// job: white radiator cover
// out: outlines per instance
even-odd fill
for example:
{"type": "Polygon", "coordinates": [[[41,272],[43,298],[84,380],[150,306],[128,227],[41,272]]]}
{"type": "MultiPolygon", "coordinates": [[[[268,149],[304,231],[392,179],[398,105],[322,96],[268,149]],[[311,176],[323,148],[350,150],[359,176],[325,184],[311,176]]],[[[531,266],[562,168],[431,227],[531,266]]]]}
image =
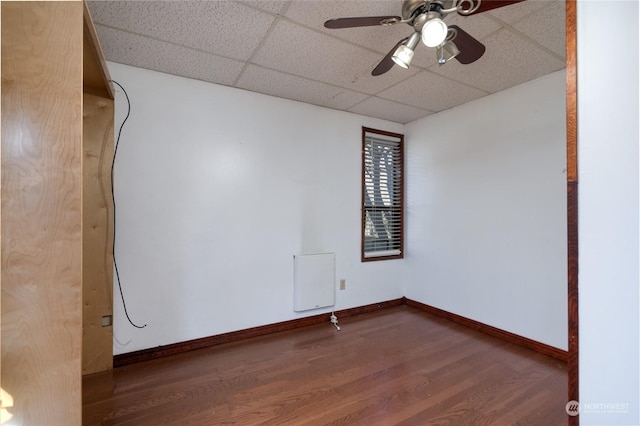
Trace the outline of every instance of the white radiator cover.
{"type": "Polygon", "coordinates": [[[300,255],[294,255],[294,311],[303,311],[331,306],[335,306],[335,253],[318,253],[320,254],[300,255]]]}

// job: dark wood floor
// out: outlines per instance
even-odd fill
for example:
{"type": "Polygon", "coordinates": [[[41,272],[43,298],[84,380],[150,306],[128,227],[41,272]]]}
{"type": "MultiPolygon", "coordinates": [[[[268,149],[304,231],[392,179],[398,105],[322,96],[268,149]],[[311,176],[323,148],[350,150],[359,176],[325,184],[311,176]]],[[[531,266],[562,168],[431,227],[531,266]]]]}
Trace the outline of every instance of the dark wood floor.
{"type": "Polygon", "coordinates": [[[403,306],[340,320],[341,332],[329,323],[251,339],[119,368],[110,373],[85,377],[83,381],[83,424],[88,425],[206,425],[230,424],[345,425],[566,425],[567,372],[564,363],[411,308],[403,306]]]}

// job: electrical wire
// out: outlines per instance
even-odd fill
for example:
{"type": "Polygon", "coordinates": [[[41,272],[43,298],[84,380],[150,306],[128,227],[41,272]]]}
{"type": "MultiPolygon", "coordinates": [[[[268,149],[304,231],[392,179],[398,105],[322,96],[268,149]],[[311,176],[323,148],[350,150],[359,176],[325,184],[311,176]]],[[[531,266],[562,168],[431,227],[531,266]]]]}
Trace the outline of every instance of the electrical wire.
{"type": "Polygon", "coordinates": [[[123,127],[130,115],[131,109],[131,104],[127,93],[123,86],[114,80],[108,80],[120,87],[126,97],[127,105],[127,114],[120,126],[116,140],[111,168],[111,187],[113,207],[113,257],[114,267],[116,274],[116,279],[121,297],[126,318],[132,326],[140,329],[146,327],[147,323],[141,326],[134,323],[129,316],[125,301],[121,282],[117,265],[115,252],[116,234],[116,206],[115,199],[114,176],[114,169],[116,158],[118,148],[123,127]]]}

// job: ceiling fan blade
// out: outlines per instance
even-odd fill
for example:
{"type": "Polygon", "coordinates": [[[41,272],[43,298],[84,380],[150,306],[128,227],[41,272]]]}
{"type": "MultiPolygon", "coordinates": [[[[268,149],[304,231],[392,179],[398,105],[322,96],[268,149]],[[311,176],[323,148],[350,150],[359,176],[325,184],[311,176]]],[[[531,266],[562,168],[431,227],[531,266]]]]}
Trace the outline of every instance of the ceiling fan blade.
{"type": "Polygon", "coordinates": [[[392,57],[398,47],[405,42],[410,37],[408,37],[399,41],[387,54],[378,64],[371,72],[372,76],[378,76],[383,74],[390,70],[394,65],[394,61],[393,63],[392,57]]]}
{"type": "Polygon", "coordinates": [[[461,52],[454,58],[463,64],[469,64],[478,60],[484,53],[486,49],[484,45],[479,41],[457,26],[451,25],[449,28],[455,29],[457,33],[456,37],[452,40],[461,52]]]}
{"type": "Polygon", "coordinates": [[[325,28],[336,29],[382,25],[382,21],[389,20],[386,22],[390,25],[401,20],[401,18],[397,16],[378,16],[376,17],[360,17],[340,18],[328,20],[324,24],[325,28]]]}
{"type": "Polygon", "coordinates": [[[475,11],[465,16],[473,15],[485,12],[494,9],[506,6],[524,1],[525,0],[481,0],[479,8],[475,11]]]}

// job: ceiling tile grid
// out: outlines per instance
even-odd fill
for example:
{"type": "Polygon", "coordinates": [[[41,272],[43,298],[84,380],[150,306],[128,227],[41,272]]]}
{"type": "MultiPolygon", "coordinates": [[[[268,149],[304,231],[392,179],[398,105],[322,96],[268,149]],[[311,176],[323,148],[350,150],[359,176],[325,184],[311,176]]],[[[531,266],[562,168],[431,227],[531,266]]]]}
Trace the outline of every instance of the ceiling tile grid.
{"type": "Polygon", "coordinates": [[[240,60],[247,60],[262,40],[276,18],[269,14],[261,12],[242,3],[233,1],[95,1],[90,3],[91,11],[96,23],[184,46],[240,60]]]}
{"type": "Polygon", "coordinates": [[[379,97],[396,101],[429,110],[434,112],[438,112],[470,101],[487,95],[488,93],[456,82],[428,71],[423,71],[408,79],[378,94],[379,97]]]}
{"type": "Polygon", "coordinates": [[[347,110],[348,111],[363,115],[399,122],[409,122],[432,114],[432,112],[422,109],[375,97],[372,97],[347,110]]]}
{"type": "Polygon", "coordinates": [[[565,5],[564,1],[554,1],[544,8],[524,19],[512,24],[513,28],[544,46],[554,52],[560,58],[564,61],[566,57],[566,53],[565,44],[566,36],[564,31],[557,31],[557,28],[564,28],[565,22],[565,5]]]}
{"type": "Polygon", "coordinates": [[[508,29],[504,28],[490,35],[482,40],[486,47],[486,51],[482,59],[467,65],[463,65],[453,61],[448,62],[446,67],[432,67],[430,70],[443,76],[457,79],[489,93],[494,93],[564,68],[564,63],[520,37],[513,37],[513,33],[508,29]]]}
{"type": "Polygon", "coordinates": [[[365,100],[368,95],[315,81],[311,81],[301,77],[272,70],[251,64],[246,69],[236,84],[236,87],[256,92],[261,92],[270,95],[336,109],[345,110],[365,100]]]}
{"type": "Polygon", "coordinates": [[[532,1],[528,0],[505,7],[494,9],[487,13],[493,17],[495,17],[506,23],[512,24],[528,17],[532,16],[532,14],[545,8],[555,1],[564,3],[564,0],[534,0],[532,1]]]}
{"type": "Polygon", "coordinates": [[[281,14],[284,9],[290,4],[290,0],[273,0],[269,1],[261,0],[241,0],[240,3],[274,14],[281,14]]]}
{"type": "Polygon", "coordinates": [[[299,25],[286,21],[280,21],[252,60],[256,64],[302,76],[315,80],[370,94],[374,94],[382,90],[391,82],[395,83],[406,76],[393,73],[387,73],[374,79],[369,73],[381,59],[381,55],[315,31],[311,31],[299,25]]]}
{"type": "Polygon", "coordinates": [[[242,70],[245,63],[240,61],[227,58],[161,41],[155,39],[128,33],[99,25],[95,26],[106,60],[167,73],[224,85],[232,85],[242,70]]]}
{"type": "Polygon", "coordinates": [[[322,106],[404,123],[450,108],[564,68],[564,0],[528,0],[472,16],[463,16],[453,13],[446,16],[445,22],[459,26],[486,46],[486,52],[478,61],[465,66],[454,60],[441,66],[436,63],[436,50],[419,44],[409,70],[395,66],[388,72],[375,78],[370,72],[398,42],[412,33],[413,29],[407,24],[340,29],[326,29],[323,24],[327,19],[363,16],[400,16],[402,0],[254,0],[152,1],[99,0],[87,2],[107,60],[322,106]]]}

